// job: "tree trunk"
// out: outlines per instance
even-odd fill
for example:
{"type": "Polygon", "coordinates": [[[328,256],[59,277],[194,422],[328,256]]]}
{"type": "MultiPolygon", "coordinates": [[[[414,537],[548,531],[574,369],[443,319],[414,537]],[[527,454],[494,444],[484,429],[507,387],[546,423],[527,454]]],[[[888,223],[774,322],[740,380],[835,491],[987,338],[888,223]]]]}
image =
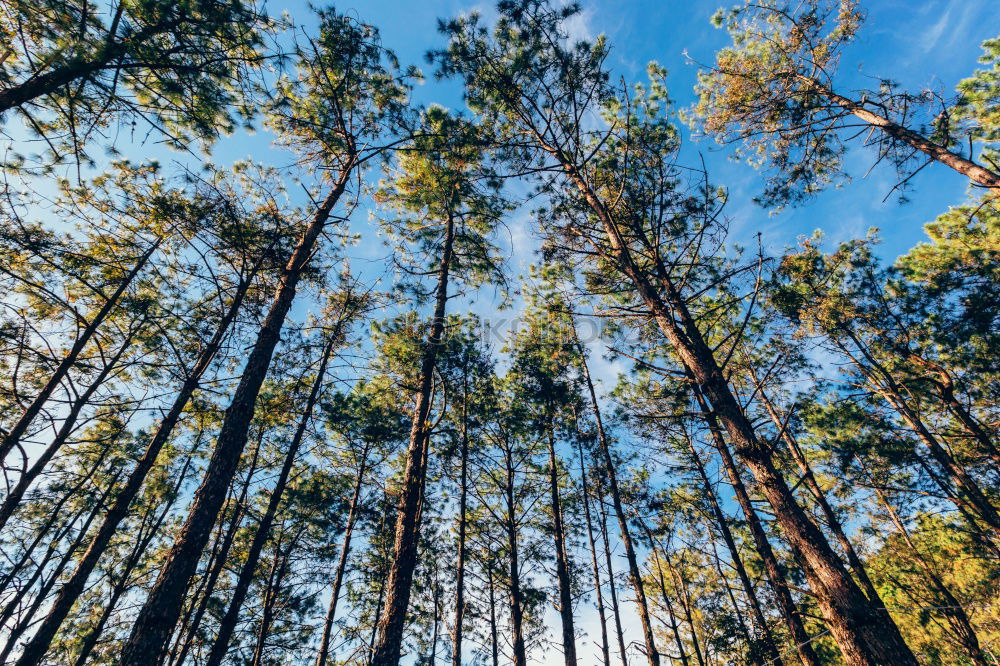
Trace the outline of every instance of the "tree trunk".
{"type": "Polygon", "coordinates": [[[452,666],[462,666],[463,635],[463,626],[465,610],[465,596],[464,579],[465,575],[467,512],[469,439],[468,438],[468,373],[467,364],[463,363],[463,388],[460,476],[460,488],[458,514],[458,539],[457,550],[455,608],[452,659],[452,666]]]}
{"type": "Polygon", "coordinates": [[[388,572],[386,601],[379,623],[379,634],[371,666],[398,666],[417,553],[420,527],[419,515],[426,475],[427,461],[425,455],[429,433],[430,404],[437,353],[442,341],[448,295],[449,274],[453,257],[454,219],[449,215],[446,224],[436,290],[435,305],[430,333],[423,353],[419,379],[419,389],[414,410],[402,490],[398,508],[392,561],[388,572]]]}
{"type": "MultiPolygon", "coordinates": [[[[259,522],[244,563],[240,571],[228,608],[220,623],[217,635],[206,662],[207,666],[219,666],[228,651],[230,641],[238,619],[241,608],[254,577],[261,552],[270,535],[270,531],[285,491],[290,474],[312,416],[313,410],[320,394],[328,362],[339,337],[339,330],[331,335],[324,348],[318,369],[300,419],[284,459],[283,464],[271,493],[265,512],[259,522]]],[[[338,322],[337,328],[341,328],[342,322],[338,322]]]]}
{"type": "Polygon", "coordinates": [[[300,276],[314,253],[317,242],[330,217],[332,209],[345,189],[352,170],[353,163],[341,173],[335,186],[306,228],[282,273],[276,294],[245,365],[243,374],[221,426],[214,453],[185,523],[148,598],[137,616],[131,635],[123,647],[120,666],[142,666],[162,653],[168,637],[178,617],[184,594],[223,502],[246,442],[248,429],[254,414],[257,396],[265,378],[286,316],[292,305],[300,276]]]}
{"type": "Polygon", "coordinates": [[[609,647],[606,616],[598,560],[595,543],[592,518],[590,506],[590,493],[588,485],[585,458],[582,443],[579,443],[579,449],[582,490],[589,547],[591,555],[592,569],[596,595],[596,605],[598,613],[601,636],[601,643],[602,663],[606,666],[610,666],[610,652],[609,647]]]}
{"type": "MultiPolygon", "coordinates": [[[[642,525],[646,532],[650,547],[656,557],[656,572],[662,599],[670,620],[669,625],[678,651],[682,666],[689,666],[689,659],[681,637],[676,613],[663,576],[663,558],[658,554],[656,542],[649,527],[643,521],[642,525]]],[[[696,641],[697,637],[692,634],[696,641]]]]}
{"type": "MultiPolygon", "coordinates": [[[[145,536],[138,538],[123,570],[114,572],[118,577],[118,582],[114,583],[110,599],[103,605],[98,623],[80,639],[80,648],[73,666],[85,666],[91,654],[111,617],[118,602],[129,589],[130,578],[141,557],[147,550],[171,511],[179,496],[179,492],[192,466],[198,448],[199,436],[195,445],[189,453],[181,470],[177,475],[170,498],[163,507],[153,507],[160,509],[159,514],[145,532],[145,536]]],[[[145,516],[140,525],[145,524],[145,516]]],[[[143,534],[141,528],[138,535],[143,534]]]]}
{"type": "Polygon", "coordinates": [[[280,535],[275,545],[275,551],[264,592],[262,614],[252,659],[251,666],[262,666],[267,636],[273,621],[275,597],[282,581],[291,551],[294,546],[295,540],[290,541],[286,551],[282,556],[281,545],[280,535]]]}
{"type": "Polygon", "coordinates": [[[193,638],[192,634],[196,633],[219,579],[229,563],[229,555],[244,517],[248,510],[248,494],[257,468],[266,429],[262,424],[258,429],[257,439],[244,481],[237,496],[226,500],[233,505],[232,515],[225,527],[225,507],[222,511],[223,519],[218,521],[217,533],[211,548],[206,566],[206,571],[191,597],[191,607],[185,617],[181,618],[177,629],[178,641],[182,638],[181,633],[188,633],[180,655],[173,663],[183,664],[186,653],[190,648],[193,638]],[[186,626],[190,619],[190,626],[186,626]]]}
{"type": "Polygon", "coordinates": [[[96,392],[104,383],[113,370],[117,368],[122,355],[130,348],[137,330],[132,329],[113,356],[106,362],[92,382],[74,402],[58,431],[32,466],[23,473],[0,505],[0,531],[2,531],[14,513],[32,482],[41,475],[47,465],[73,434],[77,420],[96,392]]]}
{"type": "Polygon", "coordinates": [[[488,587],[490,615],[490,631],[492,666],[499,666],[499,652],[496,610],[495,585],[493,574],[493,563],[491,562],[487,568],[488,587]]]}
{"type": "MultiPolygon", "coordinates": [[[[110,491],[106,491],[101,497],[97,498],[93,507],[78,531],[76,536],[59,559],[47,580],[43,582],[27,612],[23,614],[16,626],[10,630],[7,636],[7,643],[0,655],[0,663],[8,664],[10,653],[16,645],[17,641],[32,625],[32,620],[53,587],[85,538],[92,522],[104,507],[110,491]]],[[[6,616],[0,625],[6,624],[6,616]]],[[[44,565],[39,567],[39,573],[43,570],[44,565]]],[[[26,591],[31,586],[25,586],[26,591]]]]}
{"type": "Polygon", "coordinates": [[[161,421],[136,466],[117,495],[72,575],[61,587],[48,614],[26,646],[16,666],[39,666],[56,633],[85,588],[88,579],[121,523],[126,517],[130,506],[155,463],[163,447],[169,440],[189,401],[218,351],[242,304],[250,283],[256,273],[255,270],[238,288],[233,300],[210,340],[189,372],[170,409],[161,421]]]}
{"type": "Polygon", "coordinates": [[[548,152],[559,161],[568,178],[601,222],[611,247],[609,252],[599,245],[594,248],[615,263],[623,274],[630,279],[663,335],[710,402],[715,414],[729,433],[738,454],[753,473],[792,546],[799,550],[807,566],[805,572],[830,629],[849,666],[873,666],[889,663],[905,666],[916,666],[916,660],[893,622],[872,606],[846,570],[820,530],[806,515],[773,462],[770,450],[758,438],[740,403],[733,394],[709,346],[688,309],[687,302],[662,266],[658,267],[657,286],[636,264],[629,247],[611,213],[566,153],[544,143],[544,137],[536,136],[548,152]]]}
{"type": "MultiPolygon", "coordinates": [[[[373,618],[372,629],[368,644],[368,657],[365,662],[370,666],[372,658],[374,657],[374,648],[378,630],[377,620],[381,615],[384,600],[384,596],[386,585],[384,575],[378,575],[379,590],[373,612],[373,618]]],[[[379,527],[375,534],[381,537],[385,529],[390,502],[388,493],[385,493],[383,502],[380,513],[380,522],[379,527]]],[[[375,546],[378,550],[382,549],[375,546]]]]}
{"type": "Polygon", "coordinates": [[[870,601],[879,608],[884,609],[884,604],[870,578],[864,565],[843,529],[838,517],[829,503],[798,443],[766,393],[751,365],[750,373],[759,396],[781,437],[785,441],[792,456],[803,475],[804,482],[819,506],[830,529],[846,554],[849,563],[870,601]]]}
{"type": "Polygon", "coordinates": [[[607,516],[603,500],[603,494],[599,476],[597,486],[598,494],[597,498],[600,516],[599,524],[601,528],[602,542],[608,576],[613,618],[615,623],[615,630],[622,666],[629,666],[618,598],[615,579],[615,574],[611,554],[607,523],[607,516]]]}
{"type": "Polygon", "coordinates": [[[729,552],[732,565],[736,572],[749,604],[754,623],[762,637],[768,664],[782,664],[779,652],[758,600],[752,583],[744,565],[737,545],[730,529],[727,518],[718,502],[715,492],[707,475],[698,453],[691,438],[685,432],[685,438],[695,467],[699,475],[704,492],[729,552]]]}
{"type": "Polygon", "coordinates": [[[616,516],[629,570],[630,581],[636,596],[637,607],[641,622],[645,647],[649,666],[659,666],[659,653],[656,647],[651,624],[645,590],[621,498],[621,494],[618,482],[616,467],[611,455],[610,446],[604,429],[602,416],[594,385],[590,373],[585,349],[577,335],[574,321],[573,332],[575,341],[580,353],[581,367],[591,401],[598,437],[598,442],[607,476],[614,511],[616,516]]]}
{"type": "Polygon", "coordinates": [[[820,666],[821,662],[810,644],[811,640],[802,622],[801,616],[792,598],[786,580],[751,500],[738,468],[723,437],[718,424],[700,392],[696,389],[694,394],[700,409],[707,424],[716,449],[719,453],[739,504],[753,536],[757,552],[763,562],[771,588],[790,634],[796,645],[799,657],[804,666],[820,666]]]}
{"type": "Polygon", "coordinates": [[[690,628],[692,636],[692,643],[699,666],[706,666],[706,661],[709,656],[707,652],[703,655],[700,645],[698,630],[694,617],[688,583],[681,570],[675,567],[666,548],[661,548],[664,560],[670,570],[671,574],[675,579],[675,584],[681,591],[680,599],[687,623],[690,628]]]}
{"type": "Polygon", "coordinates": [[[843,353],[847,356],[870,385],[871,389],[885,400],[902,418],[926,447],[972,510],[996,532],[1000,532],[1000,514],[976,482],[930,430],[905,398],[900,387],[890,372],[874,357],[852,329],[843,325],[838,330],[849,338],[864,360],[851,352],[842,340],[835,341],[843,353]]]}
{"type": "Polygon", "coordinates": [[[558,483],[558,473],[552,428],[550,423],[547,435],[549,462],[550,499],[553,524],[553,535],[559,596],[559,610],[561,623],[564,659],[566,666],[576,666],[575,634],[573,617],[572,596],[568,559],[563,528],[562,511],[558,483]]]}
{"type": "Polygon", "coordinates": [[[842,96],[812,78],[804,77],[810,86],[818,93],[872,127],[879,129],[889,136],[905,143],[935,160],[950,167],[968,178],[975,184],[990,188],[1000,188],[1000,174],[985,168],[973,161],[951,151],[946,147],[938,144],[915,132],[867,109],[863,105],[842,96]]]}
{"type": "Polygon", "coordinates": [[[340,552],[328,609],[324,622],[323,632],[315,666],[326,666],[329,654],[333,623],[335,619],[338,602],[346,570],[354,526],[356,521],[362,487],[367,464],[367,459],[369,448],[366,444],[362,457],[349,508],[348,516],[340,552]]]}
{"type": "Polygon", "coordinates": [[[109,35],[107,44],[89,58],[76,57],[55,69],[43,74],[32,75],[28,80],[0,91],[0,114],[12,108],[17,107],[41,97],[52,93],[69,84],[92,76],[103,69],[111,67],[132,48],[173,29],[181,22],[179,16],[144,27],[121,41],[114,39],[115,35],[109,35]]]}
{"type": "MultiPolygon", "coordinates": [[[[29,544],[22,549],[21,555],[17,560],[5,573],[0,581],[0,592],[6,591],[11,584],[28,564],[33,560],[32,554],[39,545],[48,538],[50,533],[60,521],[66,504],[72,499],[76,499],[84,488],[101,468],[103,460],[97,460],[80,478],[51,508],[45,521],[36,531],[29,544]]],[[[58,543],[58,537],[50,542],[51,543],[58,543]]],[[[60,523],[64,526],[68,523],[60,523]]]]}
{"type": "Polygon", "coordinates": [[[506,462],[506,501],[507,507],[506,528],[509,556],[509,590],[512,631],[513,666],[527,666],[526,651],[522,625],[523,621],[522,600],[520,581],[520,569],[516,517],[516,506],[514,496],[514,486],[515,480],[511,461],[508,453],[508,458],[506,462]]]}
{"type": "Polygon", "coordinates": [[[716,541],[710,537],[710,543],[712,547],[712,555],[711,560],[721,585],[724,589],[732,607],[734,616],[742,634],[747,647],[747,656],[751,663],[757,666],[766,666],[756,646],[754,636],[747,624],[742,610],[737,600],[729,581],[722,567],[721,559],[718,553],[716,541]]]}
{"type": "Polygon", "coordinates": [[[855,456],[881,503],[889,515],[892,522],[914,555],[929,582],[939,596],[942,613],[947,619],[957,640],[967,653],[975,666],[989,666],[971,622],[962,605],[952,593],[936,571],[918,549],[903,521],[882,490],[874,486],[866,465],[856,454],[855,456]]]}
{"type": "Polygon", "coordinates": [[[86,506],[79,508],[56,532],[53,539],[48,543],[46,548],[35,563],[34,572],[25,580],[19,581],[11,596],[7,598],[0,614],[0,627],[6,626],[9,620],[16,614],[18,609],[33,587],[42,577],[48,564],[58,555],[58,547],[71,532],[74,524],[86,513],[86,506]]]}
{"type": "Polygon", "coordinates": [[[15,423],[9,429],[0,443],[0,461],[5,460],[15,446],[19,445],[31,424],[51,395],[76,363],[80,355],[107,317],[117,305],[122,295],[140,273],[164,238],[159,238],[143,253],[132,268],[124,277],[112,294],[78,335],[72,346],[43,387],[15,423]]]}

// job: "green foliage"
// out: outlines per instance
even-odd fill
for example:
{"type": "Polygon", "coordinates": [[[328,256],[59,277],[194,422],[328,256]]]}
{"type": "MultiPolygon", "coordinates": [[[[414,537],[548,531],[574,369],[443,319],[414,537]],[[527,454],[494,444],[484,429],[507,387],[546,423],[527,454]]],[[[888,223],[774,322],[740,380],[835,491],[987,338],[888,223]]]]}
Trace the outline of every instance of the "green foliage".
{"type": "Polygon", "coordinates": [[[254,114],[253,73],[265,60],[264,37],[275,25],[253,2],[210,0],[143,0],[139,2],[96,3],[85,0],[45,0],[41,2],[6,0],[0,20],[0,33],[6,36],[0,76],[0,95],[6,112],[10,101],[30,129],[46,142],[51,152],[46,161],[88,160],[85,151],[93,138],[113,134],[115,124],[135,127],[144,125],[163,134],[171,146],[184,147],[193,139],[206,143],[235,130],[238,122],[248,123],[254,114]]]}

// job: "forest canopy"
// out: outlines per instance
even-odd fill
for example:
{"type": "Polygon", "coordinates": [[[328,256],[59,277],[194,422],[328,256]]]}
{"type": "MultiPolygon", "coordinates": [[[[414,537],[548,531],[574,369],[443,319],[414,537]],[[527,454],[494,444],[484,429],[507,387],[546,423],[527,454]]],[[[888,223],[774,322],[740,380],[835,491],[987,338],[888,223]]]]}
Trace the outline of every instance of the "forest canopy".
{"type": "Polygon", "coordinates": [[[707,0],[690,3],[520,0],[456,9],[455,3],[268,4],[258,0],[0,0],[0,663],[21,666],[458,666],[467,665],[722,666],[995,666],[1000,663],[1000,39],[990,0],[932,2],[906,16],[883,0],[707,0]]]}

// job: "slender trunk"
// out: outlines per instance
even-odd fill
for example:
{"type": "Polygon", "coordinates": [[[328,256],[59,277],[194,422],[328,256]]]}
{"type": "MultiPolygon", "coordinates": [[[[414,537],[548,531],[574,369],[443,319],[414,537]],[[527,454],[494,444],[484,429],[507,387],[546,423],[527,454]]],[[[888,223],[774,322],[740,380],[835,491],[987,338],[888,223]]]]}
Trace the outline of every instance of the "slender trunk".
{"type": "Polygon", "coordinates": [[[582,491],[589,546],[591,556],[592,570],[596,595],[596,605],[598,613],[601,636],[601,645],[602,663],[606,666],[610,666],[610,652],[608,639],[607,624],[598,560],[596,549],[590,503],[590,493],[588,485],[586,466],[582,442],[579,445],[582,491]]]}
{"type": "Polygon", "coordinates": [[[145,532],[145,536],[137,540],[123,570],[115,572],[119,580],[114,583],[111,596],[101,609],[101,616],[97,623],[80,641],[81,646],[73,666],[84,666],[88,661],[90,656],[122,596],[130,589],[130,580],[133,572],[154,539],[171,511],[179,496],[179,492],[191,469],[200,443],[200,436],[196,441],[174,483],[170,498],[160,509],[159,514],[145,532]]]}
{"type": "Polygon", "coordinates": [[[509,451],[506,463],[506,501],[507,507],[506,526],[509,556],[509,592],[512,632],[513,666],[527,666],[526,649],[522,626],[522,595],[520,581],[520,569],[516,517],[516,506],[514,496],[514,486],[515,480],[509,451]]]}
{"type": "Polygon", "coordinates": [[[61,587],[46,618],[42,622],[25,648],[16,666],[39,666],[55,635],[86,586],[86,582],[127,514],[130,506],[155,463],[164,445],[168,442],[188,403],[219,349],[242,304],[253,275],[238,286],[232,302],[209,341],[190,370],[170,409],[161,421],[134,469],[117,495],[72,575],[61,587]]]}
{"type": "Polygon", "coordinates": [[[218,531],[209,556],[206,571],[192,597],[192,605],[187,614],[179,623],[177,641],[180,642],[186,629],[187,636],[180,654],[172,663],[183,664],[194,637],[211,600],[213,592],[218,581],[229,562],[229,555],[248,507],[248,495],[257,467],[262,447],[265,429],[262,425],[258,430],[258,434],[246,475],[238,496],[229,500],[233,506],[232,516],[224,532],[225,520],[219,520],[218,531]]]}
{"type": "Polygon", "coordinates": [[[894,623],[871,604],[846,570],[820,530],[806,515],[775,465],[769,448],[759,438],[716,361],[714,354],[689,310],[687,302],[670,277],[669,271],[660,269],[656,284],[635,262],[631,250],[611,212],[597,195],[576,165],[564,151],[549,147],[541,136],[544,148],[558,159],[566,174],[600,221],[610,244],[610,250],[599,245],[595,248],[616,264],[621,272],[630,279],[663,335],[706,396],[719,420],[728,432],[741,459],[751,469],[791,545],[799,550],[806,565],[805,573],[831,631],[849,666],[873,666],[890,663],[906,666],[916,666],[916,660],[894,623]]]}
{"type": "Polygon", "coordinates": [[[884,609],[884,603],[870,578],[864,565],[845,532],[838,517],[829,503],[798,443],[766,393],[751,365],[751,376],[757,389],[758,395],[788,448],[801,472],[806,486],[818,504],[830,529],[846,554],[848,562],[870,601],[878,607],[884,609]]]}
{"type": "Polygon", "coordinates": [[[982,453],[990,458],[996,465],[1000,465],[1000,452],[992,439],[981,424],[955,395],[953,385],[941,383],[939,389],[942,400],[967,432],[976,442],[982,453]]]}
{"type": "MultiPolygon", "coordinates": [[[[259,522],[244,563],[241,569],[227,610],[220,622],[218,632],[206,662],[207,666],[219,666],[228,651],[230,641],[238,620],[240,611],[255,574],[260,555],[269,537],[273,523],[284,494],[291,471],[312,417],[312,413],[321,391],[329,359],[339,338],[339,330],[331,335],[324,348],[318,369],[300,419],[284,459],[283,464],[271,493],[265,512],[259,522]]],[[[338,322],[337,329],[341,327],[343,322],[338,322]]]]}
{"type": "MultiPolygon", "coordinates": [[[[0,580],[0,591],[6,591],[12,583],[26,566],[33,560],[32,555],[37,547],[48,538],[54,527],[60,523],[60,518],[64,516],[63,511],[66,504],[72,499],[78,498],[83,489],[103,466],[103,457],[96,461],[76,483],[56,502],[48,513],[46,520],[36,531],[30,543],[22,550],[22,554],[0,580]]],[[[58,539],[50,540],[50,544],[56,542],[58,539]]]]}
{"type": "Polygon", "coordinates": [[[957,398],[955,390],[955,383],[951,373],[944,367],[939,364],[924,358],[915,352],[907,351],[906,356],[929,371],[932,376],[931,381],[937,390],[938,395],[941,401],[973,439],[978,447],[981,453],[993,461],[995,465],[1000,465],[1000,450],[993,438],[965,405],[957,398]]]}
{"type": "Polygon", "coordinates": [[[927,448],[971,509],[996,532],[1000,532],[1000,513],[982,491],[977,483],[931,431],[906,399],[892,374],[872,355],[855,332],[847,326],[837,329],[852,341],[861,358],[852,353],[843,341],[836,341],[840,349],[852,362],[869,383],[873,391],[883,398],[902,418],[927,448]]]}
{"type": "MultiPolygon", "coordinates": [[[[251,666],[258,666],[262,665],[266,638],[272,621],[275,591],[280,585],[281,573],[287,561],[287,553],[283,558],[281,549],[280,536],[275,545],[275,552],[264,589],[262,615],[258,631],[251,663],[251,666]]],[[[291,549],[291,545],[289,545],[289,554],[291,549]]]]}
{"type": "MultiPolygon", "coordinates": [[[[379,590],[373,612],[373,616],[372,631],[368,643],[368,656],[366,663],[370,666],[374,653],[374,648],[378,630],[378,626],[377,621],[380,616],[382,611],[386,586],[384,575],[378,575],[379,590]]],[[[386,527],[386,521],[389,509],[390,501],[386,493],[380,513],[380,522],[378,530],[375,534],[381,537],[386,527]]],[[[383,559],[387,559],[387,556],[383,555],[383,559]]],[[[375,547],[379,550],[383,549],[375,547]]]]}
{"type": "Polygon", "coordinates": [[[924,136],[867,109],[863,105],[842,96],[812,78],[805,78],[809,85],[818,93],[872,127],[877,128],[892,138],[903,142],[931,158],[948,166],[970,179],[974,183],[983,187],[1000,188],[1000,175],[950,150],[946,147],[929,140],[924,136]]]}
{"type": "Polygon", "coordinates": [[[432,635],[431,650],[429,657],[429,664],[436,665],[436,659],[440,625],[441,621],[440,594],[440,589],[437,574],[437,570],[435,567],[434,580],[431,585],[433,590],[432,597],[434,609],[433,611],[434,615],[432,635]]]}
{"type": "Polygon", "coordinates": [[[804,666],[820,666],[820,661],[810,643],[810,638],[789,590],[785,576],[778,562],[740,474],[736,463],[723,437],[717,421],[697,388],[694,393],[698,405],[707,424],[715,446],[732,485],[735,495],[750,529],[758,554],[763,562],[770,586],[789,632],[796,645],[799,657],[804,666]]]}
{"type": "Polygon", "coordinates": [[[930,452],[935,461],[940,465],[963,498],[973,511],[996,532],[1000,532],[1000,513],[982,491],[976,481],[969,475],[967,470],[962,466],[930,431],[919,416],[909,405],[893,384],[887,387],[880,386],[876,389],[896,410],[930,452]]]}
{"type": "Polygon", "coordinates": [[[730,554],[731,563],[737,574],[751,609],[753,620],[763,640],[765,653],[769,664],[782,664],[779,652],[758,600],[752,583],[743,562],[728,523],[728,519],[722,509],[693,442],[689,436],[685,436],[692,461],[699,475],[705,495],[730,554]]]}
{"type": "Polygon", "coordinates": [[[317,211],[302,235],[281,275],[277,292],[245,365],[243,374],[221,426],[215,449],[202,483],[196,494],[189,515],[170,552],[155,584],[138,615],[129,638],[123,647],[120,666],[142,666],[161,654],[179,614],[184,594],[222,505],[246,443],[248,429],[254,414],[257,397],[266,375],[286,316],[291,307],[301,274],[313,255],[320,235],[329,220],[331,211],[346,187],[352,169],[344,169],[336,185],[317,211]]]}
{"type": "Polygon", "coordinates": [[[67,442],[76,428],[77,420],[96,392],[104,383],[113,370],[117,368],[122,355],[130,348],[137,330],[132,329],[113,356],[107,361],[87,388],[74,402],[58,431],[32,466],[23,473],[0,505],[0,531],[2,531],[17,508],[32,482],[40,475],[55,455],[67,442]]]}
{"type": "Polygon", "coordinates": [[[645,590],[623,505],[617,475],[616,466],[611,456],[610,445],[604,428],[600,407],[587,362],[586,350],[577,336],[574,322],[573,334],[580,352],[581,367],[591,401],[598,437],[598,442],[607,476],[614,511],[616,516],[629,570],[630,581],[636,596],[637,607],[641,622],[645,647],[649,666],[659,666],[659,653],[656,647],[651,624],[645,590]]]}
{"type": "Polygon", "coordinates": [[[437,355],[443,336],[455,231],[455,220],[450,214],[446,221],[431,330],[423,353],[419,378],[419,389],[414,410],[402,490],[398,508],[392,561],[388,572],[386,601],[379,623],[379,635],[372,661],[372,666],[395,666],[399,663],[405,623],[416,562],[420,528],[419,515],[426,475],[427,462],[425,454],[429,433],[430,401],[437,355]]]}
{"type": "Polygon", "coordinates": [[[458,516],[458,537],[457,552],[454,630],[452,658],[452,666],[462,666],[463,626],[465,610],[465,592],[464,585],[466,550],[468,471],[469,440],[468,435],[468,368],[463,366],[463,385],[460,463],[460,482],[458,516]]]}
{"type": "Polygon", "coordinates": [[[613,566],[607,524],[607,516],[603,500],[603,494],[600,481],[598,476],[598,502],[600,517],[599,524],[601,528],[602,542],[608,578],[612,609],[620,658],[622,666],[629,666],[628,661],[620,610],[615,579],[615,571],[613,566]]]}
{"type": "Polygon", "coordinates": [[[16,645],[18,640],[33,624],[32,620],[78,549],[84,540],[92,522],[104,507],[110,491],[106,491],[95,503],[84,522],[80,527],[76,536],[59,559],[47,580],[43,582],[27,612],[23,614],[16,626],[8,632],[6,648],[0,653],[0,663],[8,664],[10,653],[16,645]]]}
{"type": "Polygon", "coordinates": [[[679,624],[675,610],[663,574],[663,565],[662,558],[657,552],[657,545],[650,530],[643,521],[643,526],[646,531],[650,546],[656,558],[656,572],[662,599],[670,620],[669,625],[678,651],[682,666],[689,666],[689,660],[679,630],[679,624]]]}
{"type": "Polygon", "coordinates": [[[753,634],[747,625],[741,608],[737,600],[729,581],[722,567],[715,540],[710,538],[712,549],[712,562],[721,584],[731,604],[735,618],[746,643],[749,660],[756,666],[766,666],[756,647],[753,634]]]}
{"type": "Polygon", "coordinates": [[[91,320],[84,327],[79,333],[72,346],[43,387],[18,419],[9,429],[0,443],[0,461],[5,460],[15,446],[19,445],[31,424],[40,412],[44,405],[78,360],[80,355],[107,317],[118,304],[122,295],[140,273],[159,246],[163,239],[159,238],[140,257],[132,268],[123,278],[114,291],[91,320]]]}
{"type": "Polygon", "coordinates": [[[499,666],[499,654],[498,635],[496,611],[495,583],[493,575],[493,564],[491,562],[487,569],[488,587],[490,616],[491,662],[492,666],[499,666]]]}
{"type": "Polygon", "coordinates": [[[57,555],[59,546],[72,530],[74,524],[86,513],[86,507],[81,507],[56,532],[41,555],[35,561],[35,568],[31,575],[25,580],[19,581],[12,595],[7,598],[0,615],[0,627],[6,626],[8,621],[13,617],[34,586],[43,576],[46,568],[57,555]]]}
{"type": "Polygon", "coordinates": [[[693,608],[693,604],[690,595],[688,581],[680,568],[675,567],[670,558],[669,552],[664,547],[661,550],[664,556],[664,560],[667,564],[672,576],[676,579],[676,584],[681,592],[680,601],[685,614],[685,619],[690,628],[692,635],[692,643],[695,653],[696,659],[700,666],[706,666],[707,652],[707,645],[705,655],[703,655],[700,645],[698,630],[694,617],[693,608]]]}
{"type": "Polygon", "coordinates": [[[80,650],[73,666],[85,666],[92,652],[113,614],[115,608],[128,587],[126,579],[123,579],[112,587],[111,595],[101,609],[101,613],[97,623],[82,639],[80,650]]]}
{"type": "Polygon", "coordinates": [[[346,570],[354,526],[356,521],[362,487],[367,464],[368,447],[366,444],[360,464],[358,474],[352,494],[345,530],[342,542],[329,605],[324,621],[324,626],[315,666],[326,666],[329,655],[333,623],[335,619],[338,602],[346,570]]]}
{"type": "Polygon", "coordinates": [[[557,462],[554,445],[554,437],[551,424],[547,434],[549,461],[550,498],[553,524],[553,536],[556,559],[556,567],[559,595],[559,611],[561,620],[564,660],[567,666],[575,666],[576,658],[575,635],[572,602],[572,593],[569,575],[569,563],[565,543],[559,488],[557,462]]]}

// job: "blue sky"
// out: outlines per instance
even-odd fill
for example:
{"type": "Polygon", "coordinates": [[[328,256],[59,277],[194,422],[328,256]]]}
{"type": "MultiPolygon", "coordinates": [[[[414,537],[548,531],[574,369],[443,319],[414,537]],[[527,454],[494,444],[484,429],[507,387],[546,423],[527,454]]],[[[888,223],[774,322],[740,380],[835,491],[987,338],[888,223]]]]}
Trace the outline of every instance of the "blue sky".
{"type": "MultiPolygon", "coordinates": [[[[750,167],[732,159],[733,148],[708,139],[694,140],[688,128],[681,126],[684,142],[682,162],[696,164],[704,157],[713,181],[729,188],[730,242],[754,246],[754,235],[760,231],[766,251],[774,255],[795,244],[797,237],[822,229],[832,243],[863,236],[871,226],[881,229],[883,255],[889,262],[924,238],[922,226],[944,210],[966,199],[967,180],[942,165],[932,164],[914,179],[909,203],[900,205],[890,193],[897,177],[891,167],[877,167],[866,176],[875,156],[862,147],[850,151],[846,161],[854,180],[842,189],[830,189],[801,206],[774,214],[757,206],[751,199],[762,190],[762,177],[750,167]]],[[[876,85],[872,77],[890,77],[912,92],[928,87],[947,94],[976,68],[982,41],[1000,32],[996,0],[870,0],[862,4],[869,18],[856,40],[843,54],[838,81],[843,91],[876,85]]],[[[669,69],[668,87],[678,109],[692,104],[697,67],[692,61],[711,63],[716,51],[729,43],[728,34],[710,25],[710,16],[725,3],[718,0],[583,0],[581,14],[570,27],[574,36],[584,38],[606,33],[613,50],[609,62],[615,76],[631,82],[644,80],[647,62],[655,60],[669,69]]],[[[444,43],[437,29],[437,19],[475,10],[489,18],[493,13],[493,1],[444,0],[421,2],[404,0],[355,0],[335,6],[379,27],[384,45],[396,51],[403,65],[415,64],[425,72],[425,82],[414,90],[414,100],[421,104],[438,103],[451,108],[463,108],[458,82],[436,80],[424,54],[444,43]]],[[[388,251],[373,231],[369,212],[362,206],[351,225],[364,239],[350,251],[353,267],[362,273],[383,271],[388,251]]],[[[217,145],[213,160],[221,165],[250,156],[264,162],[283,163],[286,159],[269,149],[270,133],[225,138],[217,145]]],[[[520,210],[510,220],[510,267],[512,275],[523,274],[534,260],[535,246],[528,210],[520,210]]],[[[294,20],[308,26],[314,22],[307,1],[271,1],[268,10],[274,15],[286,10],[294,20]]],[[[602,349],[594,345],[595,374],[609,383],[625,366],[601,359],[602,349]]],[[[486,317],[498,317],[486,293],[471,309],[486,317]]]]}
{"type": "MultiPolygon", "coordinates": [[[[921,225],[965,198],[966,181],[946,167],[934,164],[917,176],[909,204],[899,205],[893,196],[883,202],[895,181],[891,168],[878,168],[864,178],[872,159],[866,150],[854,150],[847,160],[855,180],[842,190],[826,192],[802,208],[772,215],[753,204],[750,198],[760,190],[760,178],[750,167],[730,161],[731,148],[706,139],[694,143],[685,127],[686,156],[693,160],[704,154],[714,181],[730,188],[733,241],[746,241],[759,230],[769,250],[778,251],[799,236],[821,227],[833,241],[859,236],[872,225],[881,229],[886,257],[895,257],[923,238],[921,225]]],[[[1000,33],[1000,11],[995,0],[870,0],[862,4],[869,17],[856,42],[843,55],[839,80],[846,89],[873,85],[868,77],[889,76],[913,92],[927,86],[947,93],[976,67],[981,42],[1000,33]]],[[[693,102],[692,90],[697,68],[684,56],[710,63],[716,50],[729,42],[725,32],[711,27],[709,17],[726,2],[718,0],[583,0],[583,14],[572,28],[580,37],[606,33],[613,48],[610,64],[626,81],[643,80],[647,62],[655,59],[670,70],[668,84],[673,98],[680,108],[693,102]]],[[[404,64],[417,63],[429,77],[415,93],[416,101],[461,107],[460,91],[455,83],[435,81],[424,58],[426,51],[443,43],[436,29],[437,19],[476,9],[490,16],[493,2],[378,0],[337,3],[338,10],[350,10],[381,29],[384,44],[397,52],[404,64]]],[[[306,2],[272,2],[271,12],[286,8],[294,19],[307,20],[309,13],[306,2]]]]}

